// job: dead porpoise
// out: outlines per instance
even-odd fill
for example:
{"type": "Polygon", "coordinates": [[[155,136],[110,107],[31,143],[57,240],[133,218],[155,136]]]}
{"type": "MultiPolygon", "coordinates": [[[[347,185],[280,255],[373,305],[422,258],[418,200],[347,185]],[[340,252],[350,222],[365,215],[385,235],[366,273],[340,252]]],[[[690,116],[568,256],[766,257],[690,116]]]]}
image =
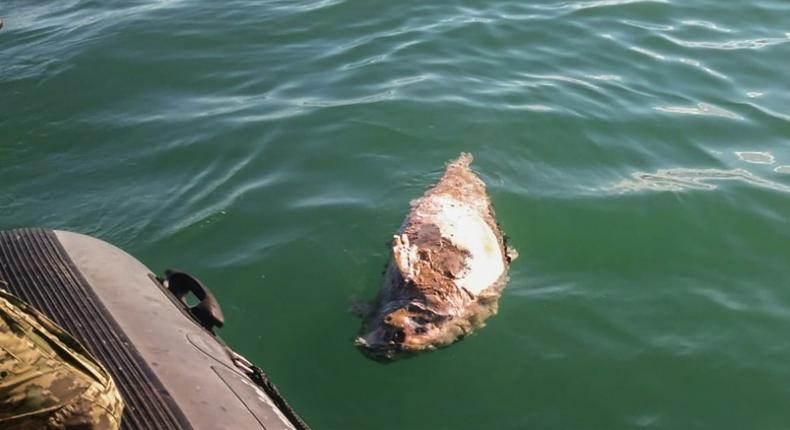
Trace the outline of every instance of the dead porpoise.
{"type": "Polygon", "coordinates": [[[361,331],[355,342],[365,353],[374,358],[388,360],[412,353],[448,345],[484,325],[486,319],[497,312],[499,296],[507,281],[507,273],[510,262],[516,255],[515,250],[507,247],[505,238],[498,224],[483,182],[469,167],[473,157],[462,153],[459,158],[449,163],[440,181],[420,198],[412,201],[410,213],[393,239],[390,258],[375,308],[368,315],[361,331]]]}

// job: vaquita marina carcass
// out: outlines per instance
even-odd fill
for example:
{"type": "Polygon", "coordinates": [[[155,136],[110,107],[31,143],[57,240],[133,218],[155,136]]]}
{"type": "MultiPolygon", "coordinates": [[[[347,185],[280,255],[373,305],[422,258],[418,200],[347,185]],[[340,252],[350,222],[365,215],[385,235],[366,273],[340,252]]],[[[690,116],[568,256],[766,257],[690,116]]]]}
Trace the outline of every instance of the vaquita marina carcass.
{"type": "Polygon", "coordinates": [[[507,281],[510,262],[516,257],[515,249],[509,248],[497,221],[483,181],[470,169],[471,155],[462,153],[459,158],[449,163],[440,181],[422,196],[411,203],[411,210],[391,242],[391,254],[375,306],[369,312],[356,343],[365,353],[375,359],[388,360],[450,344],[484,325],[486,319],[497,312],[500,294],[507,281]]]}

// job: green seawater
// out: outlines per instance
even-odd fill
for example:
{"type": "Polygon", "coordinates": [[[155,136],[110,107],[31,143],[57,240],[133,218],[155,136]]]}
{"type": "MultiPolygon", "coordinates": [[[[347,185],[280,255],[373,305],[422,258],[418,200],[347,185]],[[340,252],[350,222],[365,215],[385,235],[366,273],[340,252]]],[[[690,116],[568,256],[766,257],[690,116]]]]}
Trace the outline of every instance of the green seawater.
{"type": "Polygon", "coordinates": [[[2,0],[0,40],[0,229],[41,226],[89,233],[124,248],[158,273],[173,266],[196,274],[217,293],[228,321],[221,334],[237,350],[265,368],[293,406],[314,429],[786,429],[790,424],[790,107],[790,3],[786,0],[518,0],[379,1],[326,0],[210,1],[202,0],[54,1],[2,0]],[[366,359],[351,344],[361,322],[347,310],[355,299],[375,297],[388,255],[387,242],[406,214],[410,203],[439,177],[446,161],[464,151],[475,154],[475,168],[487,183],[501,223],[519,253],[497,314],[482,330],[451,347],[387,365],[366,359]]]}

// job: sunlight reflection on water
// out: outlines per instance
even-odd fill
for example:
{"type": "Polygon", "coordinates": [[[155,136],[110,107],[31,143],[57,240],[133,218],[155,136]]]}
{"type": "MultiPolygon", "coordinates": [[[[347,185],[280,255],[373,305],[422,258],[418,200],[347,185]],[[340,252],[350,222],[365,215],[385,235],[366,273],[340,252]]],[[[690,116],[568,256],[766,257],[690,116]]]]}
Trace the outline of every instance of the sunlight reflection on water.
{"type": "Polygon", "coordinates": [[[779,183],[762,178],[744,169],[734,169],[730,170],[714,169],[674,168],[670,169],[661,169],[654,172],[632,172],[632,179],[622,181],[614,185],[611,189],[624,192],[649,190],[658,191],[680,191],[688,189],[703,190],[715,190],[718,185],[710,182],[727,181],[738,181],[760,187],[783,192],[790,192],[790,186],[779,183]]]}
{"type": "Polygon", "coordinates": [[[757,164],[774,164],[775,160],[774,156],[768,152],[752,152],[746,151],[742,152],[738,151],[734,153],[739,157],[740,160],[750,163],[757,164]]]}

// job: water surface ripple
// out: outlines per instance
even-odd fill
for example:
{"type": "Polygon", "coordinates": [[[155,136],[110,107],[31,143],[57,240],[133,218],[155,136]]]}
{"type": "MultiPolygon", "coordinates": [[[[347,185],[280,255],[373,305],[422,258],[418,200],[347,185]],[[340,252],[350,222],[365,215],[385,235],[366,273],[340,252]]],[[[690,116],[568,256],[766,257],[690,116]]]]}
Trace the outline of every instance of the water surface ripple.
{"type": "Polygon", "coordinates": [[[223,338],[266,369],[299,412],[315,429],[730,429],[787,427],[790,396],[790,287],[787,267],[790,238],[790,93],[786,80],[790,47],[790,4],[785,0],[742,2],[658,0],[417,1],[283,0],[266,1],[136,0],[124,3],[68,0],[52,3],[6,0],[0,7],[0,197],[0,228],[47,226],[92,234],[125,248],[157,271],[173,266],[194,272],[216,291],[228,319],[223,338]],[[501,223],[520,252],[498,314],[484,330],[450,348],[387,366],[368,361],[351,346],[359,323],[347,310],[352,299],[374,297],[387,256],[386,240],[401,222],[410,201],[439,177],[445,161],[463,151],[472,152],[492,195],[501,223]]]}

